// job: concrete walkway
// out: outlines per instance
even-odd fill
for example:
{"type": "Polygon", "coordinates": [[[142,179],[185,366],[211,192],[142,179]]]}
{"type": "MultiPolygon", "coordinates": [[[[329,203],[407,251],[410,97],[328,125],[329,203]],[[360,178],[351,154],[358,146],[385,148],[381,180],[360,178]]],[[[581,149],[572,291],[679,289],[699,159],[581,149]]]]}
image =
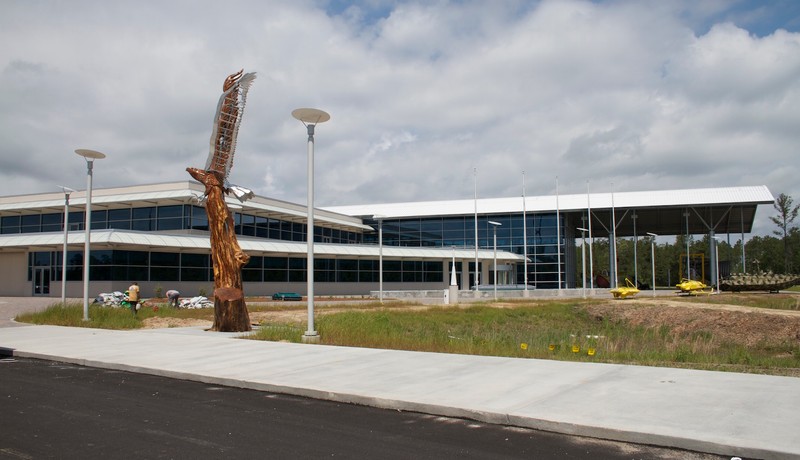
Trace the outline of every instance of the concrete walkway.
{"type": "Polygon", "coordinates": [[[88,366],[123,370],[371,406],[427,413],[623,441],[674,447],[729,456],[760,458],[800,458],[800,379],[796,378],[647,367],[429,353],[240,340],[236,334],[208,332],[198,328],[176,328],[122,331],[50,326],[0,327],[0,351],[17,356],[63,361],[88,366]]]}
{"type": "Polygon", "coordinates": [[[413,411],[615,440],[681,448],[730,456],[761,458],[800,458],[800,379],[769,376],[648,367],[427,353],[239,340],[237,334],[208,332],[198,328],[178,328],[120,331],[52,326],[0,327],[0,351],[16,356],[56,360],[89,366],[122,370],[385,408],[413,411]]]}

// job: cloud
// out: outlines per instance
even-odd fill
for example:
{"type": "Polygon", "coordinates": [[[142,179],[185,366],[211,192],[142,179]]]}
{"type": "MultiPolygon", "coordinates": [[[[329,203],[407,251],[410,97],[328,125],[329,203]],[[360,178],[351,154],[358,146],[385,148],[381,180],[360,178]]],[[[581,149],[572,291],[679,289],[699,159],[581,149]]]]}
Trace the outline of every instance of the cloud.
{"type": "MultiPolygon", "coordinates": [[[[317,127],[315,161],[316,203],[321,206],[381,202],[471,198],[475,167],[480,197],[518,196],[524,169],[528,195],[553,193],[556,175],[561,193],[583,193],[589,180],[593,191],[620,191],[766,184],[774,192],[800,197],[794,151],[800,140],[796,127],[800,121],[800,33],[788,5],[745,2],[522,1],[494,2],[441,0],[434,2],[381,0],[346,2],[335,0],[125,3],[79,0],[72,2],[4,2],[0,12],[0,195],[56,190],[59,184],[81,189],[86,164],[72,152],[77,148],[97,149],[109,155],[95,166],[95,187],[189,180],[184,168],[205,163],[214,111],[224,77],[240,69],[258,72],[244,115],[231,180],[267,196],[299,203],[306,201],[306,129],[289,114],[297,107],[318,107],[332,114],[330,121],[317,127]]],[[[773,211],[763,206],[756,219],[766,222],[773,211]]],[[[756,227],[768,233],[768,222],[756,227]]]]}

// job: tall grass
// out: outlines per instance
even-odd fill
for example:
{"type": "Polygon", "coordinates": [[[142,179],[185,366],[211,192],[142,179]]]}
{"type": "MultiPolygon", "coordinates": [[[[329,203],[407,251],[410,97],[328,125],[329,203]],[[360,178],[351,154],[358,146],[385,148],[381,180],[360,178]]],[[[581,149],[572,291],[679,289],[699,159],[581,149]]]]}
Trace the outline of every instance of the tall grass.
{"type": "MultiPolygon", "coordinates": [[[[587,313],[582,301],[571,302],[547,302],[500,309],[482,305],[466,308],[439,308],[423,311],[382,310],[376,311],[348,311],[320,316],[315,322],[323,344],[375,348],[529,358],[686,367],[706,369],[732,369],[740,371],[782,373],[776,369],[800,369],[800,346],[796,343],[765,343],[750,347],[718,340],[708,331],[676,333],[669,326],[646,328],[597,318],[587,313]]],[[[298,325],[269,324],[250,338],[299,342],[304,329],[298,325]]]]}
{"type": "Polygon", "coordinates": [[[754,292],[745,295],[734,293],[723,293],[720,295],[708,295],[684,297],[677,297],[673,300],[695,303],[724,304],[730,304],[760,308],[787,310],[800,310],[800,297],[795,294],[760,292],[754,292]]]}
{"type": "Polygon", "coordinates": [[[163,317],[196,318],[213,320],[213,309],[177,309],[155,305],[143,305],[135,316],[130,309],[125,307],[113,307],[94,304],[89,305],[89,321],[83,321],[83,303],[68,303],[63,306],[60,302],[50,306],[43,311],[21,314],[14,318],[19,322],[76,327],[98,328],[120,330],[141,328],[145,319],[152,317],[163,317]]]}
{"type": "Polygon", "coordinates": [[[89,305],[89,321],[83,321],[83,303],[68,303],[64,305],[57,303],[40,312],[20,314],[15,319],[20,322],[76,327],[102,328],[109,329],[131,329],[141,327],[141,318],[135,317],[129,308],[118,308],[89,305]]]}

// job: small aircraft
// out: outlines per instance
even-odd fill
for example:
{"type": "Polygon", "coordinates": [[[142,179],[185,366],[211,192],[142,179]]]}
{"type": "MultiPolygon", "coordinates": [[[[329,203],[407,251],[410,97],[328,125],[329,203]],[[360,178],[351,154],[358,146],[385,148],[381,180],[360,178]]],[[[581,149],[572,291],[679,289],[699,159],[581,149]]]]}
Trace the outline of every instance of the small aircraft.
{"type": "Polygon", "coordinates": [[[696,295],[699,294],[713,294],[713,288],[710,288],[705,284],[700,281],[692,280],[683,278],[680,283],[675,286],[679,289],[678,294],[696,295]]]}
{"type": "Polygon", "coordinates": [[[626,299],[624,298],[633,297],[641,291],[627,278],[625,278],[626,286],[616,288],[609,290],[615,298],[626,299]]]}

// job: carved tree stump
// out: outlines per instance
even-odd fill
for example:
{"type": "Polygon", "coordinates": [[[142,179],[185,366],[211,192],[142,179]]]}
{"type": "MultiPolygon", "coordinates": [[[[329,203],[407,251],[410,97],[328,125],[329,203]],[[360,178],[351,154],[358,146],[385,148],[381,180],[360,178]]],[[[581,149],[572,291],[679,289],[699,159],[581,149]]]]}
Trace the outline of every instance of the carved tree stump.
{"type": "Polygon", "coordinates": [[[204,184],[207,200],[205,205],[209,224],[211,251],[214,277],[214,299],[215,317],[212,330],[223,332],[244,332],[252,330],[244,298],[242,282],[242,267],[249,261],[249,256],[241,250],[236,237],[233,219],[224,199],[223,181],[221,175],[215,171],[206,171],[195,168],[187,168],[187,172],[194,178],[204,184]]]}

